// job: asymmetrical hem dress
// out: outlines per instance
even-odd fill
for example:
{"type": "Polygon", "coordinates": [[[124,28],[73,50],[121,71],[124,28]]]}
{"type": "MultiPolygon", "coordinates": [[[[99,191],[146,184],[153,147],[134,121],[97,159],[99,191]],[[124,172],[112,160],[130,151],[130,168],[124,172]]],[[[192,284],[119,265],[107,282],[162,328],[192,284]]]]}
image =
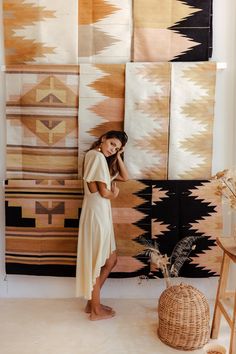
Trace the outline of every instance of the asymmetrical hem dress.
{"type": "Polygon", "coordinates": [[[83,297],[88,300],[91,299],[93,288],[97,278],[100,274],[101,268],[114,250],[116,249],[112,217],[111,205],[110,200],[102,197],[99,192],[91,193],[86,182],[92,182],[97,181],[105,183],[108,189],[111,190],[111,179],[107,162],[105,156],[100,152],[94,149],[86,152],[84,163],[84,173],[83,177],[84,183],[84,196],[79,226],[78,248],[77,257],[76,282],[76,297],[83,297]]]}

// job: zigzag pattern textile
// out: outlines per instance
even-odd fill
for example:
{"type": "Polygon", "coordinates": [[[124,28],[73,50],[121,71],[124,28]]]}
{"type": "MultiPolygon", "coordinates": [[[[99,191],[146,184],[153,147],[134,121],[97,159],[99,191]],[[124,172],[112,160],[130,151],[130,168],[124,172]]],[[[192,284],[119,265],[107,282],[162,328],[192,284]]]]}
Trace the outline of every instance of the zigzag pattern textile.
{"type": "MultiPolygon", "coordinates": [[[[218,181],[173,181],[131,180],[126,183],[119,183],[120,197],[112,202],[112,210],[119,257],[118,262],[110,277],[121,278],[139,276],[143,276],[152,278],[156,276],[161,277],[161,273],[155,269],[144,252],[145,247],[140,241],[140,236],[151,243],[156,240],[162,253],[170,256],[178,241],[187,236],[190,246],[189,253],[179,275],[190,277],[206,277],[218,275],[220,265],[221,255],[215,241],[216,237],[220,236],[222,227],[221,198],[216,194],[218,181]]],[[[32,180],[11,180],[6,182],[6,269],[8,274],[23,274],[57,276],[75,276],[75,271],[79,217],[82,203],[82,181],[68,180],[64,181],[32,180]]]]}
{"type": "Polygon", "coordinates": [[[39,0],[32,0],[28,1],[22,0],[3,0],[3,5],[5,48],[5,61],[7,65],[24,64],[28,63],[45,64],[77,64],[78,48],[78,0],[72,0],[68,1],[60,0],[55,1],[39,0]]]}
{"type": "MultiPolygon", "coordinates": [[[[221,198],[217,193],[218,181],[201,180],[191,181],[184,180],[178,181],[153,181],[152,186],[152,240],[157,240],[161,254],[166,254],[170,257],[177,243],[183,238],[187,237],[189,249],[183,249],[182,254],[189,251],[189,255],[184,259],[182,259],[183,265],[178,276],[189,277],[208,277],[218,275],[220,271],[221,259],[221,253],[215,242],[217,237],[222,237],[222,215],[221,198]]],[[[160,271],[156,271],[155,267],[152,267],[150,276],[161,276],[160,271]]],[[[175,259],[176,265],[181,260],[175,259]]]]}
{"type": "Polygon", "coordinates": [[[79,63],[125,63],[130,61],[131,51],[131,38],[132,0],[79,0],[79,63]]]}
{"type": "Polygon", "coordinates": [[[210,178],[211,174],[212,146],[214,111],[216,67],[215,62],[196,62],[194,63],[127,63],[126,68],[125,119],[125,129],[129,137],[129,142],[125,155],[125,161],[129,170],[130,177],[136,179],[195,179],[210,178]]]}
{"type": "Polygon", "coordinates": [[[128,63],[126,66],[126,84],[125,107],[125,130],[129,137],[129,143],[126,148],[125,155],[125,162],[128,168],[130,178],[139,179],[167,179],[168,147],[169,119],[170,84],[171,74],[171,67],[169,63],[128,63]]]}
{"type": "Polygon", "coordinates": [[[78,66],[40,65],[20,65],[18,66],[8,66],[6,72],[6,97],[7,137],[7,178],[14,179],[76,179],[78,176],[78,106],[79,70],[78,66]]]}
{"type": "Polygon", "coordinates": [[[199,62],[197,63],[172,63],[171,96],[170,129],[169,159],[168,164],[168,179],[207,179],[211,177],[213,128],[215,96],[216,64],[213,62],[199,62]]]}
{"type": "Polygon", "coordinates": [[[133,61],[149,62],[152,61],[201,61],[208,60],[212,53],[212,0],[201,0],[197,1],[191,0],[134,0],[134,38],[133,61]]]}
{"type": "Polygon", "coordinates": [[[60,0],[49,2],[45,0],[32,1],[18,0],[3,0],[5,60],[7,65],[24,64],[67,64],[90,63],[124,63],[132,61],[197,61],[208,60],[212,55],[212,0],[195,0],[135,0],[132,7],[132,0],[72,0],[68,1],[60,0]]]}
{"type": "Polygon", "coordinates": [[[124,106],[125,84],[125,65],[121,64],[103,64],[99,65],[91,64],[80,64],[80,90],[79,119],[79,175],[81,175],[84,152],[89,148],[96,138],[100,137],[104,133],[110,130],[123,130],[124,126],[124,106]]]}
{"type": "Polygon", "coordinates": [[[83,154],[99,136],[109,130],[121,130],[125,127],[129,137],[129,143],[126,150],[125,159],[131,179],[166,179],[168,174],[168,179],[194,179],[209,178],[211,174],[212,144],[216,65],[212,62],[202,62],[198,63],[126,63],[126,81],[125,77],[125,66],[121,64],[81,64],[80,75],[78,66],[7,66],[7,178],[30,179],[74,179],[81,175],[83,154]],[[79,125],[79,152],[78,149],[78,123],[79,125]]]}

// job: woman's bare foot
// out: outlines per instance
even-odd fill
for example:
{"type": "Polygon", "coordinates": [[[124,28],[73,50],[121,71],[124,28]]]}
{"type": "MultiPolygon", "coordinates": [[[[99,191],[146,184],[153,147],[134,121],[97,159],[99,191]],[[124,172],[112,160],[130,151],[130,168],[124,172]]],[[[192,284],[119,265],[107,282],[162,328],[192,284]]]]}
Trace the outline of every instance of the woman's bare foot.
{"type": "Polygon", "coordinates": [[[115,311],[111,310],[104,309],[102,306],[99,307],[95,309],[92,309],[91,313],[89,317],[91,321],[93,321],[107,319],[111,318],[115,316],[115,311]]]}
{"type": "MultiPolygon", "coordinates": [[[[88,301],[85,308],[85,313],[91,313],[91,302],[89,299],[88,301]]],[[[105,310],[112,311],[113,309],[109,306],[101,304],[101,307],[105,310]]]]}

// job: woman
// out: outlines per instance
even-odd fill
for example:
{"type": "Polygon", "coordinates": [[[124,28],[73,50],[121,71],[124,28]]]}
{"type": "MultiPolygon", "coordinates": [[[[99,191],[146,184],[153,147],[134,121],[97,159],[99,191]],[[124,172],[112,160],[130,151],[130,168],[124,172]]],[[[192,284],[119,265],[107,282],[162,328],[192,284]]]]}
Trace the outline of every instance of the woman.
{"type": "Polygon", "coordinates": [[[115,198],[119,195],[119,190],[114,180],[125,181],[128,179],[128,173],[121,157],[128,139],[127,135],[123,132],[119,131],[109,131],[101,136],[92,146],[85,156],[83,172],[84,186],[84,197],[80,219],[78,244],[76,290],[77,296],[82,296],[88,300],[85,311],[90,314],[90,320],[99,320],[113,317],[116,313],[109,307],[101,304],[100,299],[100,292],[101,288],[117,261],[116,250],[110,200],[115,198]]]}

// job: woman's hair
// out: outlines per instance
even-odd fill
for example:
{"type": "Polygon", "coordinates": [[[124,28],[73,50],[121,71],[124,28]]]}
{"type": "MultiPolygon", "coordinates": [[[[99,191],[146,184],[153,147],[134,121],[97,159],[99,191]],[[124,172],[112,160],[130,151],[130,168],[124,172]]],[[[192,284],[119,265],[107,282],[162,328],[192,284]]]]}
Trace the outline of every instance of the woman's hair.
{"type": "MultiPolygon", "coordinates": [[[[103,138],[108,139],[116,138],[117,139],[122,143],[121,147],[124,147],[126,144],[128,140],[128,138],[127,134],[123,131],[118,131],[112,130],[103,134],[98,140],[93,143],[89,150],[95,149],[101,145],[102,144],[102,140],[103,138]]],[[[111,176],[115,176],[119,171],[117,160],[117,153],[106,158],[111,176]]],[[[123,154],[121,156],[123,159],[123,154]]]]}

